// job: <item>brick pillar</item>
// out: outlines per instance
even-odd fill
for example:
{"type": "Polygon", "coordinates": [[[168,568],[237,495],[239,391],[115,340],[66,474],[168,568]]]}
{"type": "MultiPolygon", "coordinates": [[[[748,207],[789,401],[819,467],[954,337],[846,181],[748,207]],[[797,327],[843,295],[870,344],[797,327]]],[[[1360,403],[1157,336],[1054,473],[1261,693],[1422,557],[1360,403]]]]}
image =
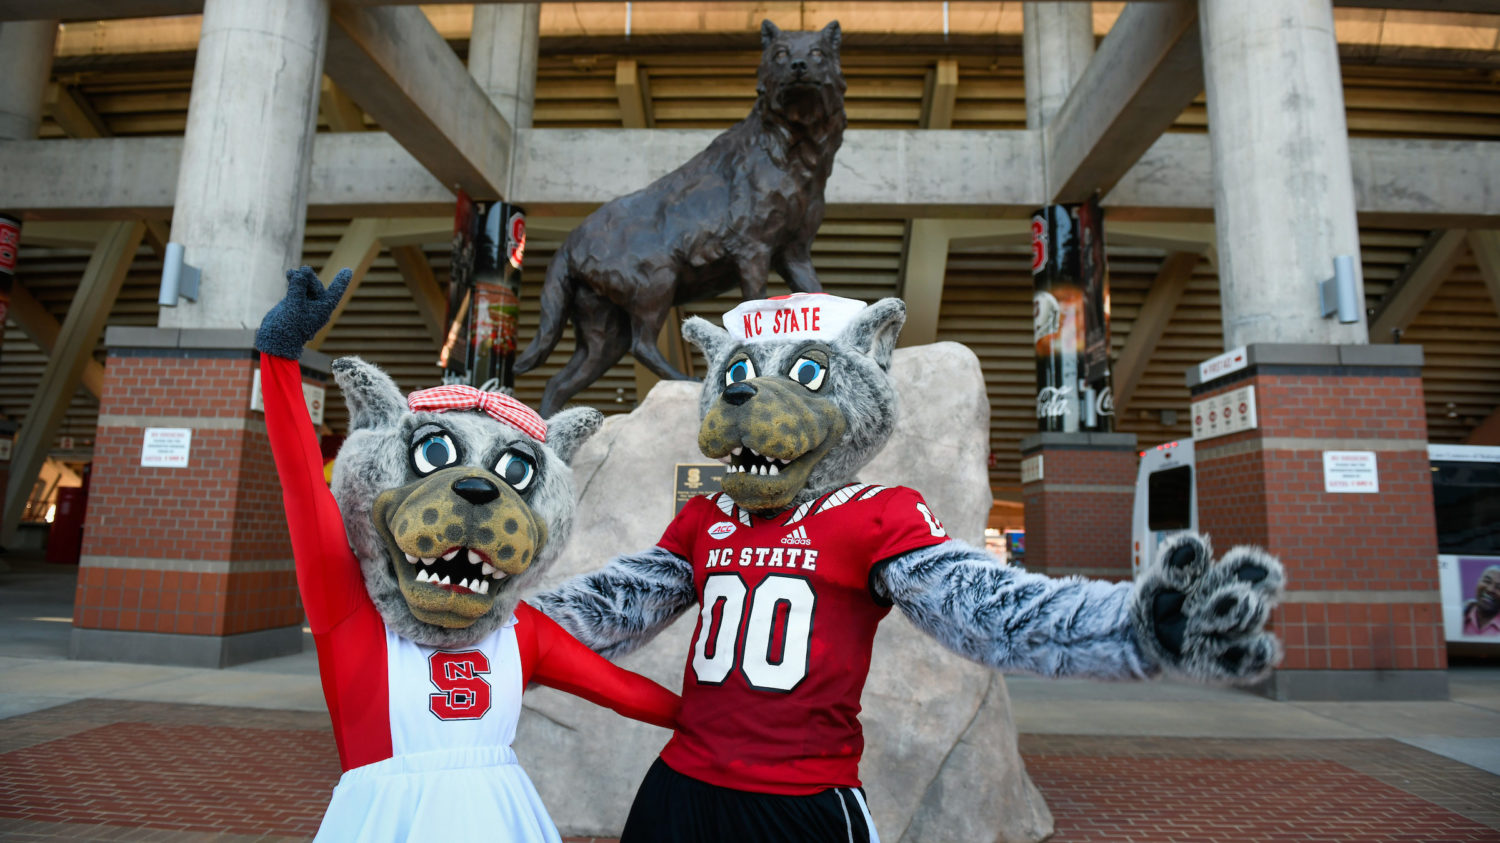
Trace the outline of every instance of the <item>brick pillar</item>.
{"type": "Polygon", "coordinates": [[[1442,628],[1435,526],[1419,346],[1248,345],[1246,367],[1201,384],[1197,368],[1187,374],[1194,402],[1252,386],[1257,428],[1196,441],[1199,529],[1211,535],[1219,552],[1239,543],[1261,544],[1280,557],[1287,570],[1287,598],[1271,619],[1286,646],[1286,658],[1263,691],[1281,700],[1446,699],[1446,653],[1442,628]],[[1331,492],[1324,479],[1327,452],[1374,452],[1378,492],[1331,492]]]}
{"type": "MultiPolygon", "coordinates": [[[[261,411],[249,409],[258,356],[251,347],[253,331],[111,327],[107,332],[108,362],[100,411],[70,653],[73,658],[218,667],[301,651],[303,621],[280,490],[261,411]],[[149,468],[142,464],[147,428],[186,430],[190,438],[186,466],[149,468]]],[[[325,385],[328,358],[309,351],[302,358],[305,383],[325,385]]]]}
{"type": "Polygon", "coordinates": [[[1047,433],[1030,435],[1021,441],[1026,553],[1026,568],[1053,576],[1075,574],[1097,579],[1124,580],[1131,579],[1131,520],[1138,460],[1136,435],[1115,433],[1047,433]]]}

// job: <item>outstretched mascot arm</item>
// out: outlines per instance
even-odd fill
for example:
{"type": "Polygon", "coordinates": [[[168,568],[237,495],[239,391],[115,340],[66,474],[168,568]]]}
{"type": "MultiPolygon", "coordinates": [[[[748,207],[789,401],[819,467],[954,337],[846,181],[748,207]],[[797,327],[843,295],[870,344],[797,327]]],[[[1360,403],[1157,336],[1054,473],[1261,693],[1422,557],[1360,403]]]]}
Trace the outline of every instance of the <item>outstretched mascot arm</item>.
{"type": "Polygon", "coordinates": [[[517,615],[523,624],[531,624],[530,645],[535,648],[535,657],[527,662],[533,666],[529,679],[609,708],[624,716],[669,729],[675,728],[680,702],[678,695],[648,678],[616,666],[586,647],[554,622],[529,605],[522,603],[517,607],[517,615]]]}
{"type": "Polygon", "coordinates": [[[1205,681],[1254,682],[1273,667],[1279,655],[1277,640],[1262,628],[1282,589],[1283,575],[1279,562],[1256,548],[1236,547],[1216,564],[1206,538],[1184,533],[1167,542],[1156,562],[1135,583],[1113,584],[1074,577],[1055,579],[1004,564],[985,552],[956,540],[913,551],[883,562],[872,573],[872,590],[896,604],[916,626],[959,654],[997,669],[1055,677],[1069,676],[1102,679],[1138,679],[1165,671],[1205,681]]]}
{"type": "Polygon", "coordinates": [[[266,423],[283,495],[301,595],[313,633],[326,633],[368,599],[357,561],[349,546],[338,507],[324,480],[323,459],[305,403],[298,359],[303,344],[319,330],[344,290],[349,277],[343,272],[326,291],[315,274],[305,268],[288,272],[288,294],[267,314],[257,334],[256,347],[262,352],[261,371],[266,423]]]}
{"type": "Polygon", "coordinates": [[[686,560],[659,546],[639,553],[617,556],[601,569],[576,577],[551,591],[528,598],[529,602],[598,654],[611,659],[622,656],[646,644],[696,600],[691,567],[686,560]]]}

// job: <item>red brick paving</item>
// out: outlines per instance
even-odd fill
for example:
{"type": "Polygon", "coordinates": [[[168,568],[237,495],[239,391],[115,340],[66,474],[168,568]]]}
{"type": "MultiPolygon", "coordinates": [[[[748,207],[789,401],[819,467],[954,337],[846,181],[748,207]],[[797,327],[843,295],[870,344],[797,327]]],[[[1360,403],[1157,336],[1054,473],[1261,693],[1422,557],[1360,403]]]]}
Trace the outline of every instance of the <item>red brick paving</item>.
{"type": "MultiPolygon", "coordinates": [[[[1021,748],[1030,774],[1047,799],[1056,821],[1055,843],[1125,841],[1273,843],[1284,841],[1470,843],[1500,843],[1500,778],[1404,744],[1386,740],[1218,740],[1022,735],[1021,748]]],[[[338,773],[336,753],[324,714],[90,700],[5,720],[0,732],[0,839],[37,840],[138,838],[164,841],[304,839],[315,831],[338,773]]],[[[569,838],[570,843],[611,843],[609,838],[569,838]]]]}
{"type": "Polygon", "coordinates": [[[1055,818],[1056,832],[1052,842],[1141,840],[1184,841],[1391,841],[1474,843],[1500,840],[1500,832],[1331,761],[1278,761],[1035,755],[1026,757],[1027,770],[1045,796],[1055,818]]]}
{"type": "Polygon", "coordinates": [[[35,821],[136,826],[189,831],[255,833],[312,836],[340,770],[330,735],[320,732],[121,722],[0,756],[0,816],[35,821]]]}

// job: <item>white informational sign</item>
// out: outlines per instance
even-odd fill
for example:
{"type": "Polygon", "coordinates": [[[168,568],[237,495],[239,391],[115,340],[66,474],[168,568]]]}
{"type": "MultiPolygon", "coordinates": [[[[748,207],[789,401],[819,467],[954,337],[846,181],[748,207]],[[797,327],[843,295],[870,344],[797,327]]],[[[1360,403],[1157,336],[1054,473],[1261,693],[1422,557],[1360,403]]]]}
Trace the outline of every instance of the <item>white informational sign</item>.
{"type": "Polygon", "coordinates": [[[192,432],[191,428],[145,428],[144,434],[141,463],[143,467],[183,468],[188,467],[192,432]]]}
{"type": "Polygon", "coordinates": [[[1199,364],[1200,383],[1205,383],[1222,376],[1246,367],[1248,363],[1246,347],[1240,346],[1199,364]]]}
{"type": "Polygon", "coordinates": [[[1325,492],[1332,493],[1377,493],[1379,489],[1376,453],[1372,451],[1324,451],[1323,456],[1325,492]]]}
{"type": "Polygon", "coordinates": [[[1203,440],[1254,429],[1258,425],[1256,409],[1255,390],[1254,386],[1247,386],[1191,403],[1193,440],[1203,440]]]}
{"type": "MultiPolygon", "coordinates": [[[[324,418],[324,410],[326,403],[326,390],[322,387],[310,385],[304,382],[302,386],[304,398],[309,414],[314,425],[322,425],[324,418]]],[[[258,367],[254,373],[250,409],[257,411],[264,412],[261,373],[258,367]]]]}
{"type": "Polygon", "coordinates": [[[1043,454],[1038,454],[1022,459],[1020,472],[1022,484],[1043,480],[1043,454]]]}

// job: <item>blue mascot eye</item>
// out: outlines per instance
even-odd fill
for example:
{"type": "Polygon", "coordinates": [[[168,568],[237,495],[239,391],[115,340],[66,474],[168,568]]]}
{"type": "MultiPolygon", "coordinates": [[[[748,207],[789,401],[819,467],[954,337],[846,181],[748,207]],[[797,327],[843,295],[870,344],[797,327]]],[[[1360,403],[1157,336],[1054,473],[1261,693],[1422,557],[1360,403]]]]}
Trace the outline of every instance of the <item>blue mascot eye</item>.
{"type": "Polygon", "coordinates": [[[502,455],[496,466],[495,472],[511,487],[518,492],[525,491],[531,484],[535,476],[535,467],[530,458],[517,452],[509,451],[502,455]]]}
{"type": "Polygon", "coordinates": [[[754,365],[749,359],[741,359],[732,364],[727,370],[725,376],[726,386],[756,377],[754,365]]]}
{"type": "Polygon", "coordinates": [[[457,450],[447,434],[432,434],[423,438],[413,447],[412,456],[413,464],[419,475],[425,475],[458,462],[457,450]]]}
{"type": "Polygon", "coordinates": [[[811,390],[817,391],[822,385],[826,377],[827,369],[822,363],[807,357],[802,357],[795,361],[788,375],[795,381],[811,390]]]}

